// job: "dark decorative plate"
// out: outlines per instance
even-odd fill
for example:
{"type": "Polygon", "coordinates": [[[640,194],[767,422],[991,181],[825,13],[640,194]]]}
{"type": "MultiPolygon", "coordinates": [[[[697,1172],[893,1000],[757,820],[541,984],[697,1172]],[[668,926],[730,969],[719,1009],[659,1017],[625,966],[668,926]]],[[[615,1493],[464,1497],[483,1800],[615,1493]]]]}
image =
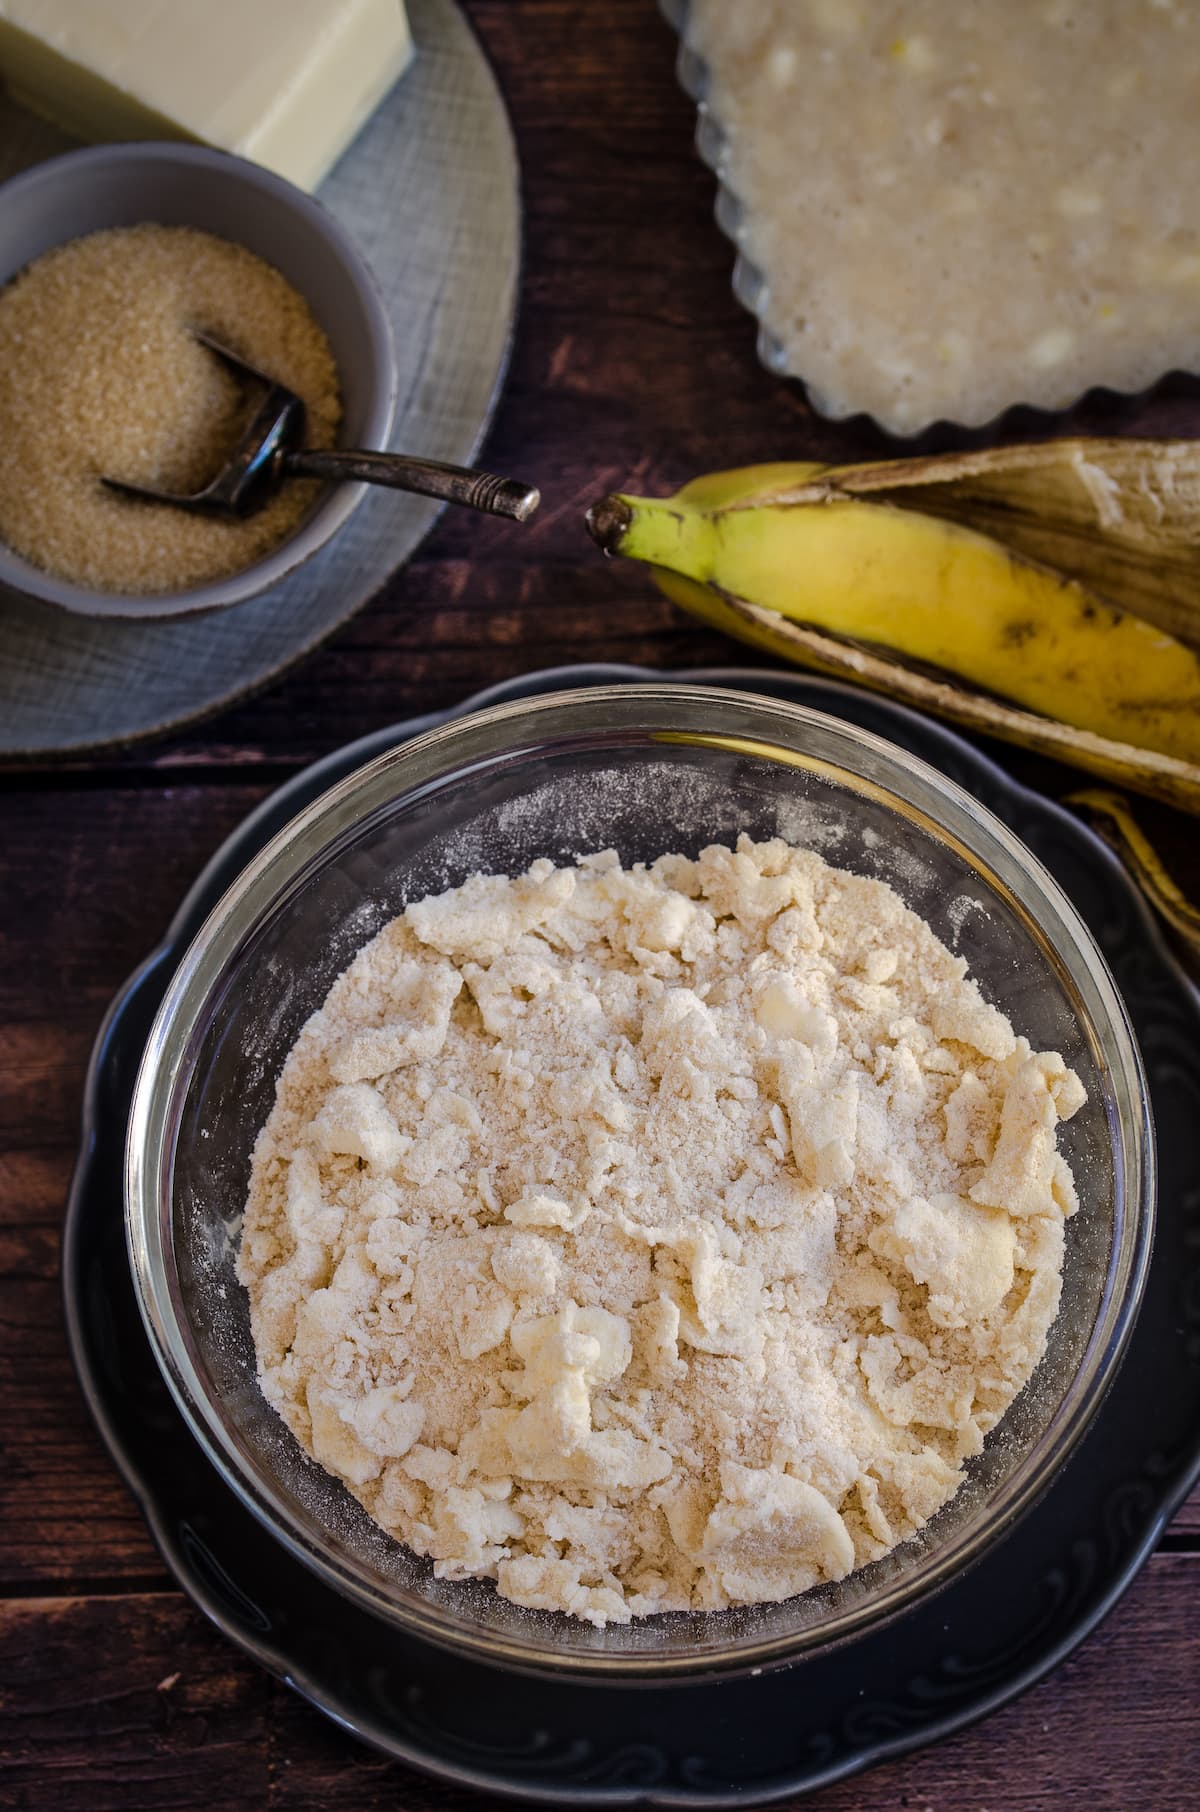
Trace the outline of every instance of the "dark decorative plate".
{"type": "MultiPolygon", "coordinates": [[[[823,709],[893,739],[949,774],[1015,828],[1067,890],[1104,949],[1137,1027],[1159,1124],[1162,1214],[1144,1306],[1125,1363],[1093,1427],[1044,1498],[989,1555],[888,1629],[762,1677],[656,1687],[530,1682],[409,1639],[341,1599],[280,1548],[217,1477],[175,1410],[144,1337],[128,1272],[121,1205],[122,1148],[132,1084],[145,1036],[171,971],[211,904],[253,853],[303,805],[358,764],[441,719],[420,718],[365,739],[320,762],[264,802],[215,857],[183,904],[167,938],[115,1001],[96,1044],[86,1097],[84,1140],[65,1226],[64,1282],[70,1345],[94,1417],[181,1586],[229,1637],[349,1731],[389,1754],[451,1781],[553,1804],[689,1807],[742,1806],[800,1792],[947,1733],[1001,1705],[1056,1665],[1103,1617],[1129,1583],[1200,1469],[1200,996],[1182,976],[1112,855],[1064,812],[1020,787],[955,735],[889,703],[806,677],[733,669],[679,677],[766,693],[823,709]]],[[[640,669],[580,666],[501,686],[460,708],[587,684],[663,677],[640,669]]]]}

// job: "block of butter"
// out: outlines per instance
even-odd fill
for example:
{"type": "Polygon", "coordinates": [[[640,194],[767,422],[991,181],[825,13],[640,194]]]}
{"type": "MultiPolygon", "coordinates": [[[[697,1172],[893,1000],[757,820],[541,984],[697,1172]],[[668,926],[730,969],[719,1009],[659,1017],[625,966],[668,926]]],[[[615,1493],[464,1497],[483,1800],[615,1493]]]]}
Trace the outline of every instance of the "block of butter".
{"type": "Polygon", "coordinates": [[[403,0],[0,0],[0,72],[15,99],[86,141],[174,137],[191,139],[253,159],[308,189],[317,185],[410,61],[412,45],[403,0]]]}

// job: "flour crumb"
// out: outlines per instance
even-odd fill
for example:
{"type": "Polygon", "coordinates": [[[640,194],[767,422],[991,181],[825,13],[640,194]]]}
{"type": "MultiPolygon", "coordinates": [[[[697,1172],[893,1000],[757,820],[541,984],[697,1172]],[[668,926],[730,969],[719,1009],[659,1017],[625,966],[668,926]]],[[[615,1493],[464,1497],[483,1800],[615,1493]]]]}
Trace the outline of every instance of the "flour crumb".
{"type": "Polygon", "coordinates": [[[1058,1054],[1033,1052],[924,922],[886,884],[832,867],[815,850],[747,840],[625,870],[610,850],[562,867],[540,860],[521,878],[486,875],[411,905],[361,951],[299,1034],[255,1149],[237,1270],[249,1293],[261,1388],[307,1452],[346,1483],[380,1525],[451,1579],[485,1576],[512,1602],[605,1625],[663,1611],[779,1601],[849,1574],[913,1534],[961,1485],[964,1467],[1035,1370],[1060,1300],[1064,1222],[1077,1200],[1055,1128],[1081,1106],[1085,1091],[1058,1054]]]}

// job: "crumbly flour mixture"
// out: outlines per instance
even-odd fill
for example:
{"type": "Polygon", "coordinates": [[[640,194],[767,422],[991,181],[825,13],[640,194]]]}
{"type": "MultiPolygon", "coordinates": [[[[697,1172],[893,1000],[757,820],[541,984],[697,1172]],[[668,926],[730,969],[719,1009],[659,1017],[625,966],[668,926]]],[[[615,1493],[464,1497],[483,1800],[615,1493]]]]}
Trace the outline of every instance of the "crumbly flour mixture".
{"type": "Polygon", "coordinates": [[[920,918],[885,884],[830,867],[813,851],[747,840],[625,871],[611,852],[562,868],[541,860],[519,879],[487,875],[410,906],[361,952],[299,1035],[256,1149],[238,1269],[249,1291],[262,1387],[303,1446],[350,1487],[378,1522],[449,1577],[490,1576],[509,1600],[605,1623],[664,1610],[783,1600],[878,1557],[921,1526],[959,1487],[963,1467],[1037,1366],[1059,1300],[1065,1219],[1077,1201],[1055,1128],[1085,1097],[1060,1055],[1032,1052],[920,918]]]}

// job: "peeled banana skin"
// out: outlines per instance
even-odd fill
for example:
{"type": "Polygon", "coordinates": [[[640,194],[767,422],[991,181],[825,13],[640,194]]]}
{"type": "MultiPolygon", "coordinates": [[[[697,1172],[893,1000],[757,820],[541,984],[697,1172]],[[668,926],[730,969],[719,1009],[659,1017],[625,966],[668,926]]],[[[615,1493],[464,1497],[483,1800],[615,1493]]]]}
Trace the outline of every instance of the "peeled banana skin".
{"type": "Polygon", "coordinates": [[[1059,437],[1041,442],[820,468],[805,486],[806,494],[835,493],[900,504],[974,528],[1017,552],[1093,588],[1112,604],[1156,624],[1184,641],[1200,645],[1200,441],[1059,437]]]}
{"type": "Polygon", "coordinates": [[[837,468],[788,464],[709,474],[663,501],[618,495],[602,499],[589,514],[589,528],[603,549],[648,562],[667,595],[718,627],[796,662],[852,678],[968,727],[1006,738],[1192,811],[1200,811],[1200,653],[1137,616],[1115,609],[1089,589],[965,526],[912,509],[837,493],[837,468]]]}
{"type": "Polygon", "coordinates": [[[1068,794],[1063,802],[1079,811],[1118,856],[1150,905],[1173,931],[1195,973],[1200,973],[1200,909],[1185,895],[1168,871],[1122,795],[1105,789],[1087,788],[1068,794]]]}

